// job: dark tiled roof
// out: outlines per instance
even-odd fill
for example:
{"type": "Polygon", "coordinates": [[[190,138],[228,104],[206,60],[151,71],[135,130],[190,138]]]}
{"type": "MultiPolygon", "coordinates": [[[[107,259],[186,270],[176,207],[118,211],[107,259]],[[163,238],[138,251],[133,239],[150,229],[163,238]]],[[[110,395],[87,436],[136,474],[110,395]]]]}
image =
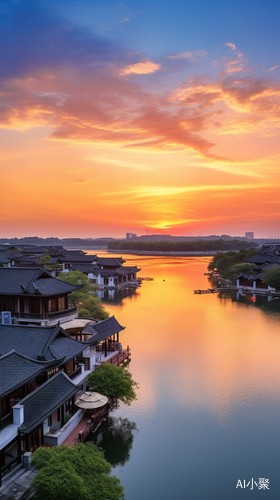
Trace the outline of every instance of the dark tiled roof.
{"type": "Polygon", "coordinates": [[[65,251],[65,255],[86,255],[86,253],[82,250],[70,250],[64,249],[65,251]]]}
{"type": "Polygon", "coordinates": [[[82,333],[87,334],[93,335],[88,339],[88,342],[96,344],[105,339],[118,332],[122,331],[125,327],[121,326],[114,316],[111,317],[96,323],[91,324],[84,329],[82,333]]]}
{"type": "Polygon", "coordinates": [[[95,262],[97,260],[97,256],[95,255],[71,255],[67,254],[66,256],[60,257],[60,261],[62,262],[69,263],[83,263],[83,264],[95,262]]]}
{"type": "Polygon", "coordinates": [[[278,255],[276,256],[270,257],[268,260],[269,263],[280,264],[280,256],[278,255]]]}
{"type": "Polygon", "coordinates": [[[48,272],[43,269],[31,269],[17,268],[11,267],[13,268],[0,268],[0,294],[5,295],[24,295],[28,294],[35,295],[57,295],[65,293],[69,293],[82,287],[84,285],[71,285],[51,276],[48,272]]]}
{"type": "Polygon", "coordinates": [[[12,260],[14,260],[9,256],[11,255],[9,252],[9,254],[5,251],[0,250],[0,262],[4,263],[8,263],[12,260]]]}
{"type": "Polygon", "coordinates": [[[35,377],[40,373],[43,373],[53,364],[41,361],[33,360],[14,351],[12,351],[0,357],[0,398],[16,390],[35,377]]]}
{"type": "Polygon", "coordinates": [[[54,366],[65,363],[79,354],[88,347],[87,343],[78,341],[71,338],[59,325],[48,327],[43,327],[19,325],[8,325],[0,324],[0,352],[2,355],[14,350],[20,354],[34,360],[53,361],[54,366]]]}
{"type": "Polygon", "coordinates": [[[20,252],[7,252],[7,256],[8,256],[10,260],[15,260],[23,256],[22,255],[20,252]]]}
{"type": "Polygon", "coordinates": [[[266,263],[261,265],[260,265],[254,268],[255,271],[262,272],[263,270],[272,269],[275,265],[275,263],[266,263]]]}
{"type": "Polygon", "coordinates": [[[59,262],[59,261],[58,257],[52,257],[47,261],[47,265],[54,264],[60,263],[59,262]]]}
{"type": "Polygon", "coordinates": [[[97,268],[95,266],[91,266],[88,264],[72,264],[71,267],[72,270],[78,270],[85,274],[88,274],[95,271],[93,270],[97,268]]]}
{"type": "Polygon", "coordinates": [[[50,379],[18,403],[24,406],[24,422],[19,428],[19,432],[29,433],[39,425],[57,409],[66,401],[68,400],[77,392],[78,388],[67,376],[64,372],[60,371],[50,379]]]}
{"type": "Polygon", "coordinates": [[[266,254],[265,255],[255,254],[250,259],[246,259],[245,261],[250,263],[261,264],[267,262],[269,260],[270,256],[266,254]]]}
{"type": "Polygon", "coordinates": [[[123,266],[116,270],[116,273],[121,275],[125,275],[133,273],[136,273],[142,270],[136,266],[133,267],[123,266]]]}
{"type": "Polygon", "coordinates": [[[258,279],[263,280],[263,276],[260,274],[252,274],[242,273],[237,277],[239,278],[243,277],[249,280],[254,281],[258,279]]]}
{"type": "Polygon", "coordinates": [[[16,266],[19,267],[33,267],[40,268],[41,266],[41,259],[35,256],[21,255],[22,256],[18,258],[14,258],[16,266]]]}
{"type": "Polygon", "coordinates": [[[35,254],[33,255],[45,254],[45,247],[34,245],[19,245],[22,250],[27,254],[35,254]]]}
{"type": "Polygon", "coordinates": [[[100,258],[98,257],[97,261],[99,265],[104,266],[108,265],[111,266],[119,267],[121,265],[125,262],[127,262],[121,257],[116,258],[112,257],[102,257],[100,258]]]}
{"type": "Polygon", "coordinates": [[[62,247],[64,246],[52,246],[47,248],[47,254],[51,256],[51,257],[55,257],[62,256],[66,255],[67,251],[62,247]]]}

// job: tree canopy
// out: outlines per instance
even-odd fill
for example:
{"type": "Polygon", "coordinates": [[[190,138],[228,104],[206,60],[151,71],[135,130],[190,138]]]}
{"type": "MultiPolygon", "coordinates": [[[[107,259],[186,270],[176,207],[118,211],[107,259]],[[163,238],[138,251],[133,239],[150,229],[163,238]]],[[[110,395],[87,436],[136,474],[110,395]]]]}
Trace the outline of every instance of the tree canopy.
{"type": "Polygon", "coordinates": [[[257,246],[258,243],[235,239],[228,240],[220,238],[218,239],[210,240],[196,239],[189,241],[190,240],[173,241],[167,240],[153,241],[131,240],[114,240],[108,243],[108,248],[118,250],[130,250],[147,251],[190,252],[216,251],[231,250],[240,250],[244,248],[249,248],[253,246],[257,246]]]}
{"type": "Polygon", "coordinates": [[[124,499],[124,488],[121,486],[120,481],[117,477],[109,475],[111,470],[111,465],[105,460],[103,451],[92,443],[80,443],[70,448],[66,446],[58,446],[51,449],[41,447],[37,449],[32,458],[32,463],[39,471],[33,480],[33,484],[36,489],[34,499],[39,500],[119,500],[124,499]]]}
{"type": "Polygon", "coordinates": [[[133,400],[137,399],[135,389],[139,386],[132,378],[131,374],[126,367],[116,366],[109,363],[106,363],[101,365],[88,375],[87,387],[107,396],[111,396],[120,400],[129,406],[133,400]]]}
{"type": "Polygon", "coordinates": [[[276,290],[280,290],[280,267],[279,265],[275,265],[270,269],[264,270],[263,274],[264,276],[264,282],[271,287],[275,288],[276,290]]]}
{"type": "Polygon", "coordinates": [[[78,306],[78,317],[92,317],[96,319],[101,320],[108,318],[109,316],[108,312],[105,309],[101,301],[96,297],[95,288],[90,282],[87,275],[78,270],[73,271],[65,272],[59,274],[59,278],[63,281],[75,285],[85,285],[79,290],[77,290],[69,294],[69,298],[74,305],[78,306]]]}
{"type": "Polygon", "coordinates": [[[255,267],[255,264],[244,262],[244,260],[251,258],[255,254],[256,250],[252,249],[247,250],[243,249],[238,252],[234,252],[232,251],[223,253],[219,252],[212,258],[208,266],[208,271],[217,271],[222,278],[232,280],[236,278],[240,272],[252,272],[255,267]]]}

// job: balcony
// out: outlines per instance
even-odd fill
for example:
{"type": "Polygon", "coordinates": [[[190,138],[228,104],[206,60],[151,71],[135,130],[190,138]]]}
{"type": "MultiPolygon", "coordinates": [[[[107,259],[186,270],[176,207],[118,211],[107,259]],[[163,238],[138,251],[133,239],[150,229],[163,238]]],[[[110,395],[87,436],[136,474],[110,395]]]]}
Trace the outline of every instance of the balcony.
{"type": "Polygon", "coordinates": [[[80,408],[70,419],[64,426],[58,429],[52,429],[56,432],[44,432],[43,437],[43,443],[52,446],[56,446],[62,444],[69,435],[78,425],[84,416],[85,410],[80,408]]]}
{"type": "Polygon", "coordinates": [[[16,312],[12,312],[12,318],[15,318],[17,323],[32,323],[37,324],[42,326],[46,326],[55,324],[59,321],[62,323],[68,321],[77,317],[78,313],[78,309],[75,305],[64,310],[46,313],[44,315],[40,313],[30,313],[16,312]]]}

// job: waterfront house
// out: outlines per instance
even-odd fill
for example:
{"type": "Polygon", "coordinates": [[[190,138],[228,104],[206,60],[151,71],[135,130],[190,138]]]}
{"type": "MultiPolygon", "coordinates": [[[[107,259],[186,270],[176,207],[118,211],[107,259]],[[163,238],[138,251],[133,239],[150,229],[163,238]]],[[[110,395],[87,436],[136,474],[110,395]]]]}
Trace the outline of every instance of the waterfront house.
{"type": "Polygon", "coordinates": [[[63,264],[63,270],[64,272],[73,269],[72,265],[76,266],[76,269],[79,269],[79,266],[88,265],[88,266],[93,265],[95,265],[97,261],[97,255],[88,255],[86,254],[82,251],[69,251],[66,255],[61,257],[57,260],[63,264]]]}
{"type": "Polygon", "coordinates": [[[10,268],[0,268],[0,311],[9,311],[11,314],[11,318],[21,324],[51,325],[59,322],[64,322],[77,316],[77,306],[69,306],[68,299],[68,294],[75,290],[83,287],[83,285],[72,285],[64,282],[54,277],[44,269],[35,268],[37,269],[17,268],[14,267],[10,268]]]}
{"type": "Polygon", "coordinates": [[[78,340],[90,343],[90,346],[84,351],[83,356],[86,370],[91,370],[90,361],[86,359],[89,354],[93,363],[93,359],[96,366],[102,363],[107,362],[118,365],[130,356],[130,350],[128,346],[125,350],[120,342],[120,332],[126,329],[116,319],[114,316],[112,316],[102,321],[89,321],[80,319],[68,322],[65,326],[67,333],[78,340]],[[95,359],[92,357],[95,353],[95,359]]]}
{"type": "Polygon", "coordinates": [[[41,444],[54,445],[63,443],[84,417],[84,411],[79,409],[74,405],[82,385],[84,390],[87,376],[96,366],[107,362],[118,365],[130,356],[129,348],[123,350],[120,343],[119,334],[124,328],[113,316],[99,322],[87,322],[87,326],[78,334],[69,328],[70,335],[59,325],[49,327],[0,324],[0,459],[1,475],[5,474],[10,468],[20,462],[20,456],[27,451],[34,452],[41,444]]]}
{"type": "Polygon", "coordinates": [[[93,267],[83,266],[72,266],[73,270],[78,269],[84,273],[88,275],[88,278],[101,287],[115,288],[127,285],[138,285],[137,277],[137,273],[141,270],[136,266],[119,266],[118,268],[106,269],[108,268],[103,269],[97,265],[93,267]]]}
{"type": "Polygon", "coordinates": [[[259,273],[266,269],[270,269],[275,265],[280,265],[280,244],[264,244],[250,259],[246,259],[245,262],[253,263],[257,265],[255,269],[259,273]]]}
{"type": "Polygon", "coordinates": [[[63,271],[67,272],[71,270],[78,270],[88,275],[88,278],[101,287],[112,288],[116,288],[128,285],[137,285],[137,273],[141,270],[136,266],[122,266],[126,261],[120,257],[99,257],[96,255],[88,255],[81,251],[72,254],[68,254],[58,260],[63,263],[63,271]]]}
{"type": "Polygon", "coordinates": [[[26,451],[33,451],[42,444],[61,444],[77,424],[83,416],[83,412],[77,410],[74,404],[76,395],[90,370],[95,366],[95,348],[92,342],[82,342],[71,338],[58,324],[54,327],[40,327],[17,325],[2,325],[0,327],[0,400],[0,465],[3,474],[10,466],[19,461],[20,455],[26,451]],[[85,370],[85,357],[88,361],[89,370],[85,370]],[[65,417],[70,418],[69,422],[65,425],[65,417]]]}
{"type": "Polygon", "coordinates": [[[262,290],[270,290],[272,291],[276,289],[271,287],[269,287],[265,282],[264,284],[263,278],[261,274],[252,274],[242,273],[238,276],[237,281],[237,285],[235,285],[239,288],[243,288],[252,289],[252,291],[257,290],[261,291],[262,290]]]}

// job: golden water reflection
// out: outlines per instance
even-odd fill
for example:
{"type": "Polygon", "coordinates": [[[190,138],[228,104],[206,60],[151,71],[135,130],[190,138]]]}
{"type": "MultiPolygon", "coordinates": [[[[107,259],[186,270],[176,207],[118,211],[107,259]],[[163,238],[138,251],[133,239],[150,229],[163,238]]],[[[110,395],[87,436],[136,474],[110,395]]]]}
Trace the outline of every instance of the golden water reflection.
{"type": "MultiPolygon", "coordinates": [[[[234,415],[237,410],[246,406],[250,408],[253,403],[259,407],[279,401],[280,392],[279,377],[279,358],[280,346],[279,317],[276,313],[271,319],[252,303],[251,307],[245,307],[230,298],[221,298],[217,295],[194,295],[193,290],[198,288],[205,289],[209,287],[209,283],[204,275],[209,259],[205,257],[193,258],[123,256],[127,261],[126,265],[137,265],[142,268],[140,275],[153,277],[155,281],[144,281],[136,296],[124,299],[120,305],[107,304],[110,314],[114,314],[120,323],[126,326],[121,339],[124,346],[129,345],[132,351],[131,371],[140,386],[136,412],[145,413],[148,418],[153,418],[157,406],[163,404],[165,396],[168,405],[183,406],[186,413],[194,411],[209,412],[222,427],[234,427],[234,415]]],[[[250,417],[254,419],[254,411],[250,417]]]]}

